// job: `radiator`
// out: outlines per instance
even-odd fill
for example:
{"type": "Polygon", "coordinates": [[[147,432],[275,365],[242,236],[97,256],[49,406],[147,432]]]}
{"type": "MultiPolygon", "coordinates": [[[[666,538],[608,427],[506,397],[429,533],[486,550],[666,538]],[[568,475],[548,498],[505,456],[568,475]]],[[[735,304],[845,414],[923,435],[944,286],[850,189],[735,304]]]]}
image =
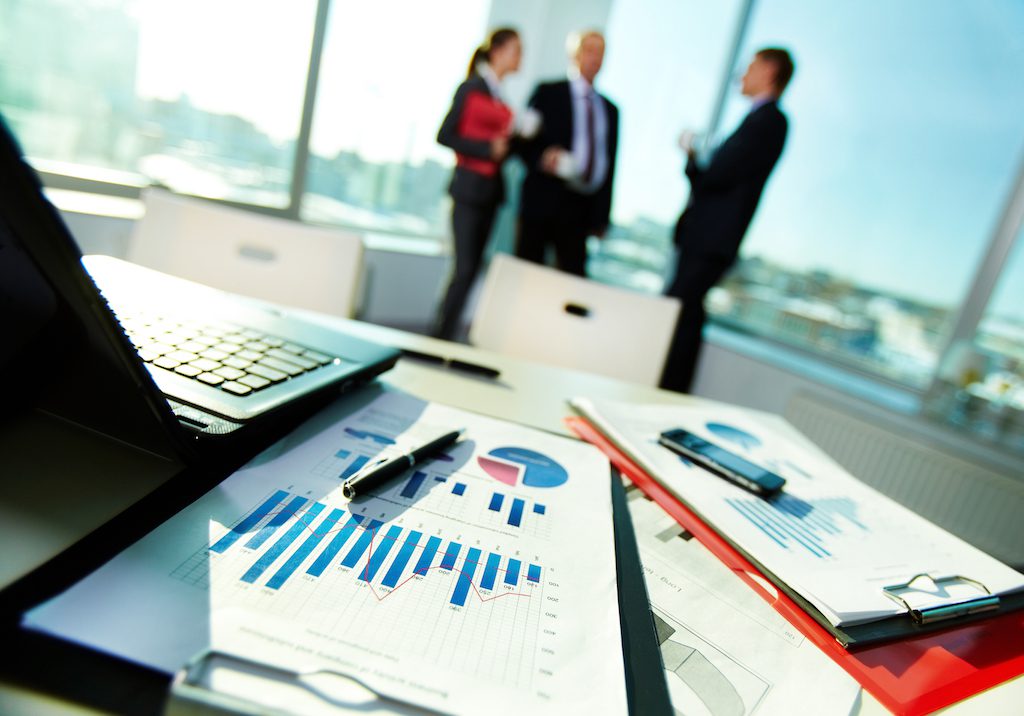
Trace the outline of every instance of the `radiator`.
{"type": "Polygon", "coordinates": [[[913,435],[899,420],[884,414],[872,415],[809,392],[799,392],[790,399],[785,412],[785,418],[852,474],[874,488],[991,555],[1019,569],[1024,563],[1024,474],[1011,475],[973,463],[936,444],[913,435]]]}

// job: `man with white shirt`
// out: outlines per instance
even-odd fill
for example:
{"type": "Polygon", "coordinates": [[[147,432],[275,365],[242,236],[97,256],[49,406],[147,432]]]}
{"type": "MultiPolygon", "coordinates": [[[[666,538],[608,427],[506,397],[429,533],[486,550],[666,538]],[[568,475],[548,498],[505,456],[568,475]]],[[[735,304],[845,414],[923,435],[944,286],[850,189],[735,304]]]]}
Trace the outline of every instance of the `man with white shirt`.
{"type": "Polygon", "coordinates": [[[547,247],[554,246],[557,268],[584,277],[586,266],[586,240],[590,235],[603,237],[609,225],[619,121],[617,106],[594,90],[593,83],[603,63],[605,44],[602,34],[594,30],[572,35],[568,47],[572,63],[569,79],[538,85],[528,104],[541,115],[541,130],[519,150],[528,171],[522,187],[516,242],[516,256],[544,264],[547,247]]]}

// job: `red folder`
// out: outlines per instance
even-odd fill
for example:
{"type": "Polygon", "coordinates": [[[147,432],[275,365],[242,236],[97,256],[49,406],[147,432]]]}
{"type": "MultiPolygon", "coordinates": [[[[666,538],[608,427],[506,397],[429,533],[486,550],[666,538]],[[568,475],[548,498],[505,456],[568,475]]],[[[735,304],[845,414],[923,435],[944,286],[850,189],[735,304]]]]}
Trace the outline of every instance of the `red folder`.
{"type": "Polygon", "coordinates": [[[984,621],[938,633],[851,651],[844,648],[820,625],[785,594],[770,592],[759,580],[769,583],[759,570],[692,512],[685,507],[584,418],[568,417],[565,422],[577,435],[601,449],[616,467],[647,495],[654,500],[803,634],[835,661],[886,707],[895,713],[911,715],[930,713],[1024,673],[1024,613],[1012,612],[984,621]]]}
{"type": "MultiPolygon", "coordinates": [[[[499,100],[481,92],[470,92],[467,96],[459,119],[458,130],[459,134],[468,139],[489,141],[509,135],[512,119],[512,111],[499,100]]],[[[457,154],[457,165],[486,176],[493,176],[498,172],[499,163],[490,159],[485,159],[457,154]]]]}

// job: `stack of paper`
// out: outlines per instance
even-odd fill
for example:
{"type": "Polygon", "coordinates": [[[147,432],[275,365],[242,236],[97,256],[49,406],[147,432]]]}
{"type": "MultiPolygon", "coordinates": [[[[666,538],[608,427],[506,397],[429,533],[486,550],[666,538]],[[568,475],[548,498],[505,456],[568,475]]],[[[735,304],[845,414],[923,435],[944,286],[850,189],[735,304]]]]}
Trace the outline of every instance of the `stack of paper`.
{"type": "Polygon", "coordinates": [[[1024,590],[1024,576],[856,480],[778,417],[721,404],[704,403],[699,407],[610,403],[578,399],[573,406],[674,495],[777,580],[811,603],[833,627],[846,627],[896,617],[907,619],[907,606],[888,596],[886,588],[905,583],[921,573],[940,580],[947,577],[969,578],[948,583],[918,583],[919,588],[898,591],[914,607],[955,604],[988,591],[997,596],[1024,590]],[[749,493],[656,444],[660,432],[679,426],[786,478],[783,493],[770,500],[749,493]]]}
{"type": "Polygon", "coordinates": [[[680,714],[793,713],[796,703],[802,712],[817,714],[850,714],[861,690],[859,684],[790,624],[654,502],[647,499],[634,486],[628,494],[630,511],[636,532],[673,707],[680,714]]]}
{"type": "Polygon", "coordinates": [[[626,700],[616,583],[608,461],[592,446],[390,392],[366,404],[366,392],[326,411],[79,584],[28,615],[28,625],[172,673],[199,652],[211,648],[298,673],[325,672],[348,675],[381,696],[449,713],[526,712],[625,712],[626,700]],[[465,428],[464,438],[442,455],[364,497],[346,501],[340,491],[343,480],[377,458],[401,453],[457,428],[465,428]]]}

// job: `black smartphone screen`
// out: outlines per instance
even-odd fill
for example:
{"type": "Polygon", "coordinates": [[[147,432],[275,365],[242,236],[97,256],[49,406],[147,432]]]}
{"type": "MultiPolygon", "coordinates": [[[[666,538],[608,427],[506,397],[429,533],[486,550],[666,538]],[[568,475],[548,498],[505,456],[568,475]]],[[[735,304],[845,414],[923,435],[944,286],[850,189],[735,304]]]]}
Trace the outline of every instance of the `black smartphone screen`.
{"type": "Polygon", "coordinates": [[[682,429],[672,429],[662,433],[659,438],[659,443],[688,458],[746,489],[761,495],[770,495],[781,489],[785,483],[784,478],[694,434],[682,429]]]}

